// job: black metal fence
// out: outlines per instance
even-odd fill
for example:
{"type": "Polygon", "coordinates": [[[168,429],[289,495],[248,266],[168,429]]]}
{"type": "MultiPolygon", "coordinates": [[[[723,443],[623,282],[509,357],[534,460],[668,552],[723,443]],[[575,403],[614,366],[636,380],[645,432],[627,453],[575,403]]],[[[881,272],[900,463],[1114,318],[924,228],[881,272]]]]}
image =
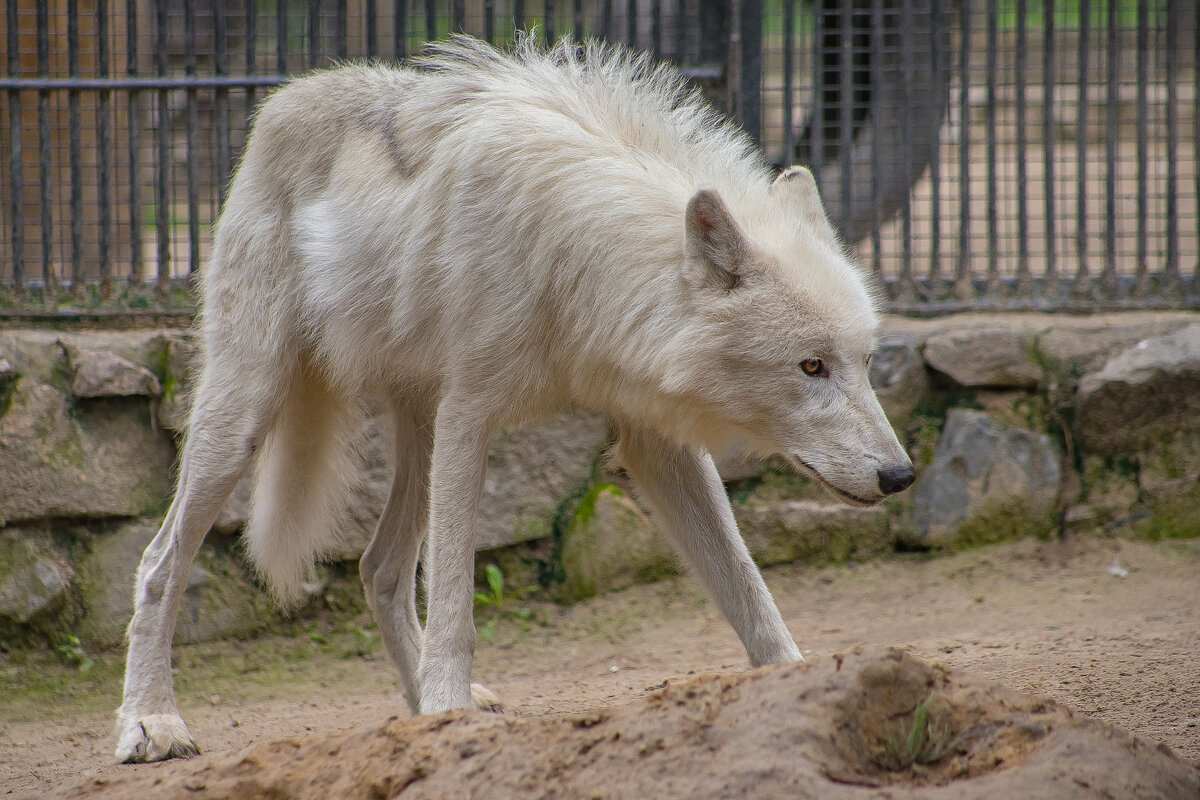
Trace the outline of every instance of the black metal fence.
{"type": "Polygon", "coordinates": [[[186,282],[202,266],[253,107],[270,88],[305,70],[349,58],[403,59],[426,41],[459,29],[500,43],[533,24],[549,40],[565,34],[621,41],[678,63],[780,163],[809,163],[818,175],[830,213],[859,259],[881,274],[897,310],[932,311],[966,308],[1200,307],[1200,171],[1197,160],[1200,41],[1195,0],[638,0],[93,0],[4,0],[5,73],[0,78],[0,209],[0,314],[189,306],[186,282]]]}

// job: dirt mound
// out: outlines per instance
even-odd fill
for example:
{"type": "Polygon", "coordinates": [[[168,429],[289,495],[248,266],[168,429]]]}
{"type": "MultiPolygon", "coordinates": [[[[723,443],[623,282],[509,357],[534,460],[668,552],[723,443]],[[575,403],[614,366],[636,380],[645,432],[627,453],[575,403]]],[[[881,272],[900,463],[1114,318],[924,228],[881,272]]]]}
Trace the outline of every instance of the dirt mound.
{"type": "Polygon", "coordinates": [[[114,779],[98,778],[56,795],[71,798],[287,798],[294,800],[475,797],[502,798],[758,797],[850,798],[886,796],[892,798],[1123,798],[1189,800],[1200,797],[1200,767],[1179,760],[1164,746],[1156,746],[1052,702],[1012,692],[893,650],[851,653],[805,664],[767,667],[742,675],[710,676],[663,688],[640,702],[579,717],[534,719],[461,712],[411,719],[391,718],[381,725],[328,735],[313,735],[257,745],[235,754],[212,754],[187,762],[171,762],[114,779]]]}

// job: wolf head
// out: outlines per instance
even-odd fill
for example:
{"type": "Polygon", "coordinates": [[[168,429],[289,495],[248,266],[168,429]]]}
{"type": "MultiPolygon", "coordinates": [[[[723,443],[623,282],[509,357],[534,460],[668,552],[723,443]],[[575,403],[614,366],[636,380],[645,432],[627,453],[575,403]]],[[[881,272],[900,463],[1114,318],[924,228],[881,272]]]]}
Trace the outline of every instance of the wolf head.
{"type": "Polygon", "coordinates": [[[879,322],[874,298],[864,276],[848,261],[824,212],[813,177],[807,169],[792,166],[775,180],[764,202],[739,207],[737,219],[716,191],[701,189],[690,198],[685,214],[683,280],[691,317],[687,335],[679,338],[663,389],[689,398],[711,447],[739,440],[755,451],[781,454],[837,497],[851,504],[871,504],[912,484],[915,472],[876,399],[867,374],[879,322]]]}

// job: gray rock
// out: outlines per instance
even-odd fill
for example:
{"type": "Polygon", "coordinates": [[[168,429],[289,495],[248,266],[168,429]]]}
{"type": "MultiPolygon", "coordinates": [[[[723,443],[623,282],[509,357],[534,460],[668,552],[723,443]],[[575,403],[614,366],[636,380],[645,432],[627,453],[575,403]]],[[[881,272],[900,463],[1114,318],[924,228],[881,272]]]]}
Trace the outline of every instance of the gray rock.
{"type": "Polygon", "coordinates": [[[76,397],[85,398],[139,396],[156,397],[162,392],[157,377],[148,370],[108,351],[87,349],[64,343],[64,351],[67,357],[71,391],[76,397]]]}
{"type": "Polygon", "coordinates": [[[559,506],[573,495],[577,495],[589,482],[594,465],[608,444],[608,426],[605,418],[566,412],[536,426],[504,429],[491,445],[476,537],[476,549],[487,549],[549,536],[559,506]]]}
{"type": "Polygon", "coordinates": [[[1046,361],[1064,378],[1074,375],[1079,376],[1101,369],[1108,360],[1144,340],[1168,336],[1196,320],[1195,315],[1156,314],[1114,314],[1093,318],[1089,317],[1074,321],[1056,320],[1054,326],[1038,335],[1035,345],[1046,361]]]}
{"type": "Polygon", "coordinates": [[[158,422],[164,428],[174,433],[181,433],[185,428],[190,408],[193,375],[199,352],[199,345],[191,335],[183,332],[170,332],[163,335],[162,342],[165,352],[162,396],[157,411],[158,422]]]}
{"type": "Polygon", "coordinates": [[[892,333],[882,337],[871,360],[870,369],[870,380],[883,409],[894,426],[902,426],[929,389],[929,380],[922,353],[923,337],[915,333],[892,333]]]}
{"type": "MultiPolygon", "coordinates": [[[[120,645],[133,610],[134,578],[144,550],[158,531],[158,519],[143,519],[116,526],[108,532],[95,535],[91,543],[91,551],[80,559],[77,566],[85,614],[77,625],[79,637],[89,646],[108,647],[120,645]]],[[[267,596],[253,584],[243,567],[234,559],[206,542],[191,568],[175,634],[175,643],[189,643],[245,634],[261,626],[272,612],[267,596]]]]}
{"type": "Polygon", "coordinates": [[[1032,358],[1036,331],[1031,325],[1014,323],[963,327],[935,334],[926,339],[923,356],[930,367],[946,375],[960,386],[967,388],[1037,388],[1043,376],[1042,368],[1032,358]]]}
{"type": "MultiPolygon", "coordinates": [[[[43,383],[51,383],[61,379],[64,356],[59,334],[51,331],[0,330],[0,351],[22,378],[43,383]]],[[[66,388],[63,384],[58,388],[66,388]]]]}
{"type": "Polygon", "coordinates": [[[765,468],[763,460],[742,450],[736,449],[714,458],[718,471],[723,481],[740,481],[756,477],[762,473],[765,468]]]}
{"type": "Polygon", "coordinates": [[[883,506],[859,507],[808,500],[779,500],[763,502],[751,498],[747,503],[734,506],[742,535],[756,562],[762,566],[799,560],[809,563],[842,562],[852,559],[872,557],[890,549],[892,540],[889,530],[887,509],[883,506]]]}
{"type": "Polygon", "coordinates": [[[156,374],[160,367],[162,356],[162,332],[153,330],[117,331],[99,331],[83,333],[67,333],[48,330],[32,330],[13,329],[0,331],[0,351],[20,372],[22,376],[43,383],[47,383],[65,391],[69,388],[63,377],[70,378],[64,358],[64,347],[107,352],[156,374]]]}
{"type": "MultiPolygon", "coordinates": [[[[1189,487],[1200,487],[1200,436],[1193,425],[1190,430],[1185,428],[1163,436],[1137,454],[1137,481],[1141,497],[1148,500],[1180,497],[1189,487]]],[[[1200,506],[1196,509],[1200,517],[1200,506]]]]}
{"type": "Polygon", "coordinates": [[[0,531],[0,627],[13,630],[15,626],[28,626],[40,616],[64,605],[67,600],[73,574],[65,559],[50,546],[47,536],[13,528],[0,531]]]}
{"type": "Polygon", "coordinates": [[[250,510],[253,481],[252,470],[248,470],[237,485],[213,525],[214,529],[222,533],[229,534],[239,531],[244,527],[249,515],[250,510]]]}
{"type": "Polygon", "coordinates": [[[943,434],[932,463],[921,474],[913,493],[915,533],[914,543],[930,546],[951,543],[967,524],[994,525],[997,538],[1009,538],[1001,527],[1013,527],[1013,535],[1021,535],[1042,524],[1055,508],[1061,476],[1059,453],[1048,436],[998,422],[981,412],[953,408],[948,414],[943,434]]]}
{"type": "Polygon", "coordinates": [[[605,484],[595,489],[586,496],[563,540],[562,559],[565,580],[562,589],[563,600],[575,601],[638,584],[651,582],[679,571],[678,562],[669,544],[664,541],[647,515],[615,485],[605,484]]]}
{"type": "Polygon", "coordinates": [[[25,378],[20,379],[13,390],[9,410],[0,421],[0,522],[66,517],[137,516],[157,508],[167,495],[175,452],[166,436],[151,428],[147,403],[130,400],[101,401],[74,409],[67,396],[55,387],[25,378]]]}
{"type": "Polygon", "coordinates": [[[1076,399],[1076,427],[1078,439],[1083,449],[1103,455],[1130,453],[1153,445],[1165,436],[1184,432],[1200,436],[1200,324],[1192,324],[1167,336],[1144,340],[1108,360],[1100,371],[1085,375],[1080,381],[1076,399]]]}
{"type": "Polygon", "coordinates": [[[20,372],[12,362],[0,355],[0,387],[13,383],[20,377],[20,372]]]}
{"type": "Polygon", "coordinates": [[[391,487],[394,475],[394,430],[390,419],[384,416],[374,416],[366,421],[363,432],[363,443],[358,449],[359,458],[356,479],[349,494],[345,527],[341,545],[334,557],[343,561],[357,560],[371,540],[391,487]]]}

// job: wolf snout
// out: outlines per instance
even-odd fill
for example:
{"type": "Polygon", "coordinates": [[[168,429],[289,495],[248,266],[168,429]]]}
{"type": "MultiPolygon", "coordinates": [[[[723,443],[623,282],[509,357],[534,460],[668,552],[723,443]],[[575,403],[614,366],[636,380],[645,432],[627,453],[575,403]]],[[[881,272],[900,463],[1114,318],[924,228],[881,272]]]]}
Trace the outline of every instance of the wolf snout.
{"type": "Polygon", "coordinates": [[[915,470],[911,464],[880,469],[877,473],[879,490],[886,495],[891,495],[902,491],[910,486],[915,481],[915,470]]]}

